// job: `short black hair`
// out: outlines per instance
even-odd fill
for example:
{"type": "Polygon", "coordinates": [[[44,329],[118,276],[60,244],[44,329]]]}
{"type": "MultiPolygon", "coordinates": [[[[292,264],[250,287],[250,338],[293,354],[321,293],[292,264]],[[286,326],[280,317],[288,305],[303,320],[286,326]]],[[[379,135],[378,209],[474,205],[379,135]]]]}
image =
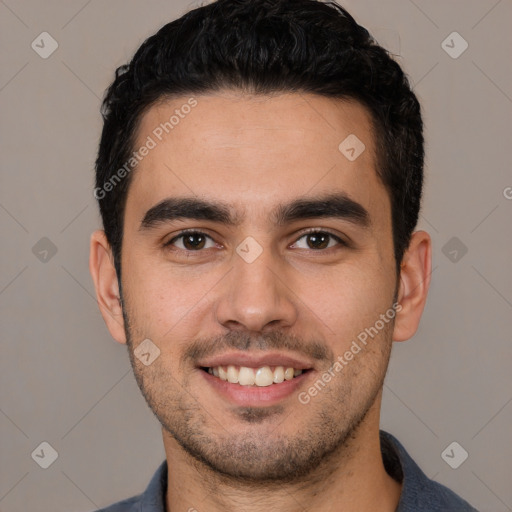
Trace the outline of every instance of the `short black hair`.
{"type": "Polygon", "coordinates": [[[119,67],[102,103],[103,127],[96,164],[96,183],[95,196],[98,200],[106,236],[112,250],[119,283],[121,278],[121,250],[123,235],[123,220],[127,194],[133,173],[126,172],[141,117],[155,103],[175,96],[204,94],[228,89],[263,95],[278,93],[311,93],[332,98],[357,100],[370,111],[375,142],[377,174],[388,192],[391,204],[394,249],[397,273],[418,219],[423,184],[424,141],[420,105],[401,67],[344,8],[335,3],[315,0],[218,0],[188,12],[180,18],[165,25],[141,45],[130,62],[119,67]],[[123,179],[113,180],[124,165],[123,179]]]}

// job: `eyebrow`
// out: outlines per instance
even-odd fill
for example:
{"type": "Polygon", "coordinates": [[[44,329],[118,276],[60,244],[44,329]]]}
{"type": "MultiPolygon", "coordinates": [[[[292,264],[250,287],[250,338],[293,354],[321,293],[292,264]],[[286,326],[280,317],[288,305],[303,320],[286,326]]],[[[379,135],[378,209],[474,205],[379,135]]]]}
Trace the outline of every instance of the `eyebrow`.
{"type": "MultiPolygon", "coordinates": [[[[367,230],[371,225],[370,215],[364,207],[344,193],[332,193],[327,195],[298,198],[288,203],[277,205],[270,213],[271,222],[276,226],[280,226],[300,220],[319,218],[336,218],[347,221],[367,230]]],[[[205,220],[219,223],[233,227],[239,226],[245,220],[245,215],[234,211],[226,202],[201,199],[194,197],[171,197],[163,200],[148,210],[144,216],[139,229],[144,230],[149,230],[163,223],[184,219],[205,220]]]]}

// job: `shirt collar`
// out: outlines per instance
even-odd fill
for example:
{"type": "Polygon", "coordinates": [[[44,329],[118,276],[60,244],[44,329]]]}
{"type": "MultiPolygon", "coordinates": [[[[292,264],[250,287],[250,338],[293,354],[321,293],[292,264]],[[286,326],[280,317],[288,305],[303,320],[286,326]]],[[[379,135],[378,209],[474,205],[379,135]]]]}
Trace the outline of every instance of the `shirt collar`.
{"type": "Polygon", "coordinates": [[[421,501],[424,497],[425,490],[431,487],[432,483],[407,452],[403,446],[393,435],[381,430],[380,432],[381,450],[385,468],[389,475],[402,484],[402,488],[399,502],[395,512],[405,512],[411,509],[411,504],[418,503],[418,499],[421,501]]]}
{"type": "Polygon", "coordinates": [[[165,497],[166,499],[167,483],[168,473],[167,460],[164,460],[158,468],[151,480],[142,497],[140,504],[140,510],[146,512],[165,512],[166,510],[165,497]]]}

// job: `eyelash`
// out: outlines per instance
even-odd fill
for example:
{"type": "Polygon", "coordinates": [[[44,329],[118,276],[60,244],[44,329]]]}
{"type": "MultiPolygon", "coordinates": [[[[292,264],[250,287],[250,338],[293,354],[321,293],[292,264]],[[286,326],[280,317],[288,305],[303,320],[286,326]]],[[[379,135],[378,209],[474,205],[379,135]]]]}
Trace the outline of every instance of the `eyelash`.
{"type": "MultiPolygon", "coordinates": [[[[306,235],[313,234],[326,234],[336,240],[341,247],[349,247],[349,244],[341,238],[328,230],[316,228],[311,228],[301,233],[294,243],[295,243],[306,235]]],[[[173,243],[187,235],[193,234],[205,236],[211,240],[214,241],[212,237],[205,233],[194,229],[190,229],[188,230],[184,230],[163,245],[164,249],[169,249],[172,245],[173,243]]],[[[194,253],[200,253],[205,251],[205,249],[200,249],[196,251],[183,249],[170,249],[171,251],[175,252],[182,253],[189,257],[194,253]]],[[[324,249],[310,249],[311,251],[318,252],[325,252],[331,249],[335,249],[335,247],[331,247],[324,249]]]]}

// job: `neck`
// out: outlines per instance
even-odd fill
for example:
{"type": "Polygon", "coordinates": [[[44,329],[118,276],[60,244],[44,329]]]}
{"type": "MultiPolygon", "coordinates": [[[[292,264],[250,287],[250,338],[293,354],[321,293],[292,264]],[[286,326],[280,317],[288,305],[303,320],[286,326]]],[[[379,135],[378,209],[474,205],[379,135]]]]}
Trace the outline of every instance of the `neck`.
{"type": "Polygon", "coordinates": [[[290,483],[260,483],[242,482],[218,473],[192,458],[166,431],[162,430],[168,465],[168,489],[166,499],[167,512],[186,511],[195,512],[233,512],[237,511],[256,512],[278,510],[282,512],[300,512],[306,510],[321,510],[325,512],[337,512],[346,510],[395,512],[401,494],[401,485],[386,473],[382,460],[379,435],[379,422],[380,404],[376,402],[350,439],[302,481],[290,483]]]}

